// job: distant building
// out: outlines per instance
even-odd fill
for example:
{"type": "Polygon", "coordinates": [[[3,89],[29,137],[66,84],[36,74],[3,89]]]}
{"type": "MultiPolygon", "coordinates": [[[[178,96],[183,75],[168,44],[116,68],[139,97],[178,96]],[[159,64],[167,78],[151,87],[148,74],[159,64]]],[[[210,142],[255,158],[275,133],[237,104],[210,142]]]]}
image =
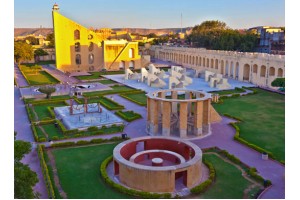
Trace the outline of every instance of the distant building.
{"type": "MultiPolygon", "coordinates": [[[[129,42],[126,40],[117,38],[110,40],[108,38],[113,35],[111,29],[102,29],[95,31],[93,29],[89,29],[67,18],[59,13],[59,9],[57,3],[53,7],[53,24],[55,41],[56,63],[57,68],[65,72],[73,72],[88,71],[90,72],[104,70],[112,71],[117,70],[122,70],[127,68],[131,68],[133,69],[141,67],[141,57],[138,53],[138,42],[129,42]]],[[[124,33],[119,34],[124,36],[124,33]]]]}
{"type": "Polygon", "coordinates": [[[277,54],[284,55],[285,53],[285,32],[284,28],[274,27],[264,26],[260,26],[252,28],[248,29],[251,30],[255,32],[259,35],[259,43],[256,49],[257,52],[273,54],[277,54]]]}

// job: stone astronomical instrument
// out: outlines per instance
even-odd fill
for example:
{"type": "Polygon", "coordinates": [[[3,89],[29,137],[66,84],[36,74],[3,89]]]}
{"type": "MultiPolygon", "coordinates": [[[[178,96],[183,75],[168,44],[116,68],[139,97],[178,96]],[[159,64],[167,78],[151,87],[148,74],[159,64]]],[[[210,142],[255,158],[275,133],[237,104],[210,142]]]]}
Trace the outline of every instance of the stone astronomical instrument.
{"type": "Polygon", "coordinates": [[[202,152],[199,147],[192,143],[178,138],[158,136],[154,137],[150,136],[135,138],[123,142],[116,146],[113,153],[114,176],[123,184],[128,187],[142,191],[153,192],[174,192],[176,188],[191,188],[199,184],[201,178],[202,152]]]}
{"type": "Polygon", "coordinates": [[[194,137],[203,137],[211,134],[211,123],[220,122],[221,118],[220,116],[211,105],[211,94],[204,92],[194,90],[180,89],[168,89],[147,93],[147,133],[154,136],[160,135],[167,136],[176,136],[181,138],[194,137]]]}

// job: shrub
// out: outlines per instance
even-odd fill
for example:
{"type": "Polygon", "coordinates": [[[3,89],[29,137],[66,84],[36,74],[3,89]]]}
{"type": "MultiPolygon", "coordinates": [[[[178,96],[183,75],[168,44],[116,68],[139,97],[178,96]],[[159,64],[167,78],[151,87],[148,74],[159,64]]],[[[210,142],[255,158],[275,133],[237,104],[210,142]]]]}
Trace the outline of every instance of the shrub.
{"type": "Polygon", "coordinates": [[[207,190],[207,189],[212,183],[215,179],[215,170],[212,164],[205,159],[204,158],[203,162],[209,169],[210,174],[208,180],[205,181],[195,187],[190,190],[192,194],[198,194],[203,192],[207,190]]]}
{"type": "Polygon", "coordinates": [[[86,130],[91,131],[97,131],[99,129],[97,128],[99,127],[93,126],[90,127],[86,130]]]}
{"type": "Polygon", "coordinates": [[[47,139],[43,137],[39,137],[41,138],[38,138],[38,142],[46,142],[47,140],[47,139]]]}
{"type": "Polygon", "coordinates": [[[75,144],[75,142],[60,142],[62,143],[57,143],[51,144],[51,147],[63,147],[74,146],[75,144]]]}
{"type": "Polygon", "coordinates": [[[240,164],[241,162],[238,158],[231,154],[229,154],[226,150],[222,150],[221,149],[220,154],[225,156],[226,157],[231,161],[237,164],[240,164]]]}
{"type": "Polygon", "coordinates": [[[78,142],[77,140],[76,145],[83,145],[90,144],[90,142],[89,141],[81,140],[79,141],[78,142]]]}
{"type": "Polygon", "coordinates": [[[53,135],[52,140],[59,140],[59,137],[58,136],[54,136],[53,135]]]}
{"type": "Polygon", "coordinates": [[[101,143],[105,141],[105,139],[99,138],[97,139],[93,139],[89,141],[92,143],[101,143]]]}

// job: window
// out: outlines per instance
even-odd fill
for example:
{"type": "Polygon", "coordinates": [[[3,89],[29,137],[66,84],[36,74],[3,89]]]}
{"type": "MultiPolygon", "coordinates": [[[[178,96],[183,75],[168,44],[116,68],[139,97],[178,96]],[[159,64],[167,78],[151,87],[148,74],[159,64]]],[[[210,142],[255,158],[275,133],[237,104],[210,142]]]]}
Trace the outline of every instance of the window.
{"type": "Polygon", "coordinates": [[[88,61],[89,59],[89,64],[93,64],[94,60],[94,55],[93,54],[89,54],[88,61]]]}
{"type": "Polygon", "coordinates": [[[134,49],[132,48],[130,49],[129,50],[129,58],[133,58],[134,56],[134,49]]]}
{"type": "Polygon", "coordinates": [[[76,60],[75,58],[76,64],[80,65],[78,64],[81,64],[81,55],[80,54],[76,54],[76,60]]]}
{"type": "Polygon", "coordinates": [[[89,40],[93,39],[93,35],[91,34],[88,35],[88,40],[89,40]]]}
{"type": "Polygon", "coordinates": [[[79,30],[75,30],[74,33],[74,40],[79,40],[80,38],[80,31],[79,30]]]}
{"type": "Polygon", "coordinates": [[[75,52],[80,52],[80,44],[81,43],[77,42],[75,44],[75,52]]]}
{"type": "Polygon", "coordinates": [[[94,45],[93,41],[92,43],[91,41],[88,48],[90,50],[88,51],[93,51],[94,45]]]}

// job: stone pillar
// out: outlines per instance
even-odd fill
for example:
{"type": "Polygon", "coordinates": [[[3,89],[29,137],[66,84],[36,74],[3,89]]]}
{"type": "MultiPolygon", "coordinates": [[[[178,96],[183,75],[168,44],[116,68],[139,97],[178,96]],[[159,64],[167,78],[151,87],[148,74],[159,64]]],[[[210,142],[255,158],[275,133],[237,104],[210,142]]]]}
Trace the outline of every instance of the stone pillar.
{"type": "Polygon", "coordinates": [[[155,135],[157,135],[158,131],[158,100],[151,99],[150,102],[150,110],[151,108],[150,113],[151,113],[150,116],[150,122],[149,127],[150,125],[150,131],[149,129],[150,134],[155,135]]]}
{"type": "Polygon", "coordinates": [[[88,111],[87,107],[88,99],[86,97],[84,100],[84,113],[87,113],[88,111]]]}
{"type": "Polygon", "coordinates": [[[195,101],[194,108],[194,135],[198,135],[196,136],[202,135],[202,131],[203,115],[203,101],[197,101],[196,103],[195,101]]]}
{"type": "MultiPolygon", "coordinates": [[[[177,113],[177,102],[172,102],[172,113],[177,113]]],[[[178,98],[177,91],[172,91],[171,94],[171,98],[173,99],[177,99],[178,98]]]]}
{"type": "Polygon", "coordinates": [[[171,116],[171,102],[165,101],[163,101],[163,105],[162,120],[162,135],[165,136],[170,136],[170,132],[171,116]]]}
{"type": "Polygon", "coordinates": [[[73,99],[70,99],[70,115],[73,115],[73,99]]]}
{"type": "Polygon", "coordinates": [[[188,115],[187,102],[180,102],[180,113],[179,126],[180,134],[180,138],[184,138],[187,137],[187,119],[188,115]]]}
{"type": "Polygon", "coordinates": [[[203,102],[203,134],[209,134],[211,133],[210,124],[210,113],[211,99],[208,99],[203,102]]]}
{"type": "MultiPolygon", "coordinates": [[[[192,99],[192,92],[185,92],[185,99],[192,99]]],[[[188,112],[188,116],[191,116],[191,108],[192,104],[190,101],[187,106],[188,112]]]]}

